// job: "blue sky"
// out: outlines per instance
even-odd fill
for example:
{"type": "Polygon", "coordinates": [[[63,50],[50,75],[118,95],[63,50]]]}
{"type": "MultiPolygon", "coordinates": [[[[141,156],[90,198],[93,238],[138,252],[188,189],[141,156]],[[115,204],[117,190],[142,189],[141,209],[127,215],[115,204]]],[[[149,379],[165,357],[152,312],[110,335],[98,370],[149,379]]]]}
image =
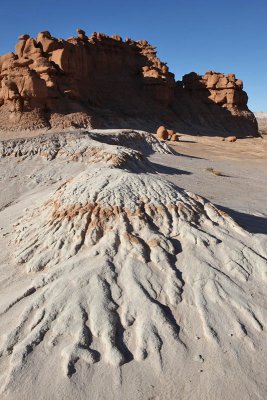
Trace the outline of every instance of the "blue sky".
{"type": "Polygon", "coordinates": [[[267,0],[212,0],[202,1],[178,0],[174,1],[140,0],[133,1],[121,0],[78,0],[44,0],[39,2],[31,0],[2,1],[1,8],[0,41],[0,55],[13,50],[19,34],[28,33],[32,36],[36,36],[39,31],[49,30],[53,36],[65,38],[74,35],[76,27],[81,27],[89,34],[94,31],[103,32],[107,34],[116,34],[134,39],[145,39],[157,47],[159,57],[168,63],[171,71],[175,73],[177,81],[186,73],[193,71],[203,74],[207,70],[213,70],[226,73],[233,72],[236,76],[244,81],[244,87],[249,96],[249,106],[254,111],[267,111],[267,0]]]}

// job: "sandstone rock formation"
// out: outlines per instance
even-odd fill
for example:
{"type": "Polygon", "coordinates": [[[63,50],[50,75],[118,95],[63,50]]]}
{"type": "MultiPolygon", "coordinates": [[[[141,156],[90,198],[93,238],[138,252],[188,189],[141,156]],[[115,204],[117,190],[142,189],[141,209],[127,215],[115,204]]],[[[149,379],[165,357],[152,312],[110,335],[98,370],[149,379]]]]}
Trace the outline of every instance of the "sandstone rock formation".
{"type": "MultiPolygon", "coordinates": [[[[247,107],[248,96],[243,90],[243,83],[240,79],[236,79],[234,74],[225,75],[211,71],[208,71],[202,76],[194,72],[183,76],[182,82],[176,82],[176,98],[178,98],[184,103],[183,107],[184,113],[189,112],[186,118],[195,121],[199,126],[206,127],[211,127],[215,130],[220,129],[224,129],[229,132],[235,133],[239,137],[248,134],[258,134],[258,126],[254,115],[247,107]]],[[[181,111],[178,105],[178,112],[182,112],[181,111]]]]}
{"type": "Polygon", "coordinates": [[[247,95],[242,89],[242,82],[232,74],[226,75],[208,72],[202,77],[193,73],[184,76],[182,82],[175,82],[174,76],[168,69],[167,65],[158,58],[154,47],[144,40],[134,41],[128,38],[124,41],[117,34],[110,37],[101,33],[93,33],[89,38],[82,29],[77,29],[78,36],[71,37],[66,40],[53,38],[48,31],[38,33],[37,38],[32,38],[25,34],[20,36],[15,53],[9,53],[0,57],[0,130],[5,131],[48,129],[62,129],[70,127],[119,127],[155,129],[162,122],[176,130],[187,127],[210,129],[225,135],[231,131],[240,136],[257,134],[257,124],[253,114],[247,109],[247,95]]]}

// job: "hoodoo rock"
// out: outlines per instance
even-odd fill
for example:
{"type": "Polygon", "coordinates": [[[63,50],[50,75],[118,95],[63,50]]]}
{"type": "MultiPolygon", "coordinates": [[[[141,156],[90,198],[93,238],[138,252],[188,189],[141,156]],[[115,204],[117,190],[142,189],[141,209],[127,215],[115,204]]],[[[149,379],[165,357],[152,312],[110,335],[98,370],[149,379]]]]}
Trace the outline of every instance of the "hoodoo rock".
{"type": "Polygon", "coordinates": [[[256,135],[258,131],[256,119],[247,106],[247,96],[243,89],[242,81],[235,78],[234,74],[225,75],[209,71],[203,76],[193,73],[184,76],[182,81],[175,83],[175,78],[166,65],[157,56],[155,48],[145,40],[134,41],[128,38],[124,41],[118,34],[111,37],[104,34],[94,32],[89,38],[83,29],[77,29],[77,37],[71,37],[66,40],[54,38],[48,31],[40,32],[35,39],[26,34],[20,36],[14,53],[9,53],[0,57],[0,131],[9,131],[64,128],[72,126],[77,127],[128,127],[154,130],[160,125],[172,126],[175,130],[192,129],[200,132],[209,130],[227,137],[230,132],[238,136],[256,135]]]}
{"type": "Polygon", "coordinates": [[[216,131],[220,130],[226,132],[230,132],[234,133],[239,137],[250,135],[258,135],[258,126],[254,115],[247,107],[248,98],[247,94],[243,89],[243,82],[232,74],[224,75],[224,74],[211,71],[208,71],[202,76],[194,72],[184,75],[182,81],[176,83],[176,99],[180,99],[183,104],[182,108],[176,105],[178,113],[186,115],[187,120],[191,120],[194,124],[207,129],[211,128],[216,131]]]}

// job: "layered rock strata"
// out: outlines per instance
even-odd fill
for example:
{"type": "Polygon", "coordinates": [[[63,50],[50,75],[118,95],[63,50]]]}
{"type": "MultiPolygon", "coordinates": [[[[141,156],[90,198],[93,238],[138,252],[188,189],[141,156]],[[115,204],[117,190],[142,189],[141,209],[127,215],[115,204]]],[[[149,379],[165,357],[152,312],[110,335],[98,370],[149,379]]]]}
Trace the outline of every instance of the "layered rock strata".
{"type": "Polygon", "coordinates": [[[177,130],[187,127],[210,128],[222,134],[230,131],[241,136],[257,134],[257,125],[254,115],[247,109],[247,96],[242,87],[242,82],[232,74],[226,75],[208,72],[203,77],[193,73],[184,76],[182,81],[175,83],[175,78],[166,65],[157,56],[155,48],[145,40],[135,41],[128,38],[124,41],[120,36],[114,35],[110,37],[101,33],[93,33],[89,38],[82,29],[77,29],[77,37],[71,37],[66,40],[53,38],[49,32],[40,32],[36,38],[32,38],[25,34],[20,36],[14,53],[8,53],[0,57],[0,130],[5,131],[48,129],[62,129],[72,127],[123,127],[153,130],[163,123],[177,130]]]}

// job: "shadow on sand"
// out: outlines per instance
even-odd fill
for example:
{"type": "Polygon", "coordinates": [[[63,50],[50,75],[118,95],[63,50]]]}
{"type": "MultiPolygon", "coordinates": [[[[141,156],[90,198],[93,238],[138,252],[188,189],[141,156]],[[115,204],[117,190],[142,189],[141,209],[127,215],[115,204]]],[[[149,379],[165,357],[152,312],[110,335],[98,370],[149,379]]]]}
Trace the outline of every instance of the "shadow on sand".
{"type": "Polygon", "coordinates": [[[164,165],[163,165],[153,162],[150,159],[150,163],[155,170],[156,172],[164,174],[173,175],[191,175],[192,173],[188,171],[183,170],[176,168],[164,165]]]}
{"type": "Polygon", "coordinates": [[[267,217],[263,216],[258,216],[241,212],[225,207],[218,205],[215,206],[222,210],[228,214],[243,228],[249,232],[255,234],[266,234],[267,236],[267,217]]]}
{"type": "MultiPolygon", "coordinates": [[[[175,148],[167,142],[165,143],[167,144],[170,149],[171,147],[172,154],[177,156],[184,157],[192,159],[195,159],[206,160],[206,158],[190,155],[184,154],[177,152],[175,148]]],[[[179,143],[178,141],[177,143],[179,143]]]]}

